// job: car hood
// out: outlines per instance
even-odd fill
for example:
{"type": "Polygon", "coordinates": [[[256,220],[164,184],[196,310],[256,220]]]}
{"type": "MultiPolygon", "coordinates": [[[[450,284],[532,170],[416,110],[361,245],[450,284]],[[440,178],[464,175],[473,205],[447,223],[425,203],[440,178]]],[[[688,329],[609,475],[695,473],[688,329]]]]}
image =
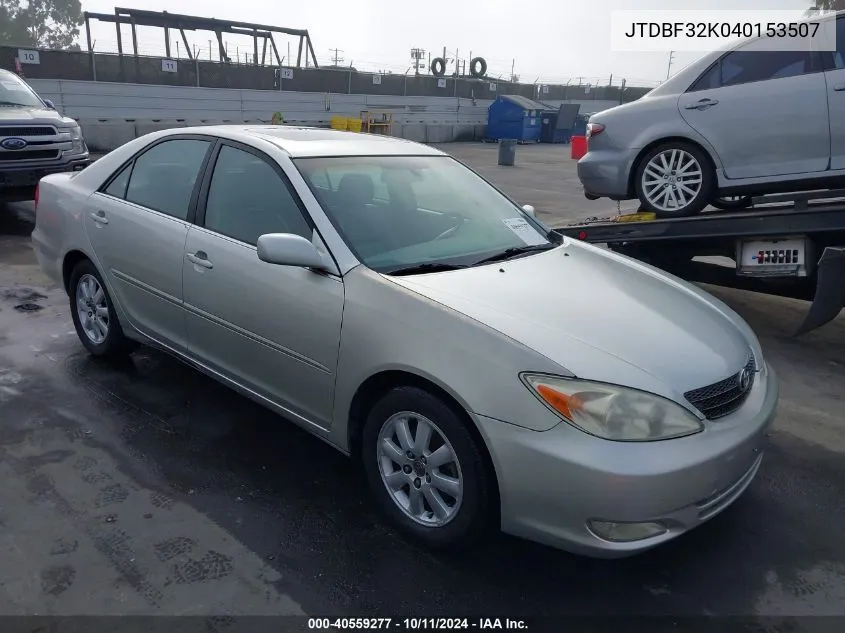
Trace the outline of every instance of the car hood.
{"type": "Polygon", "coordinates": [[[44,108],[23,106],[19,107],[7,106],[0,106],[0,123],[15,122],[54,124],[60,123],[63,117],[54,110],[44,108]]]}
{"type": "Polygon", "coordinates": [[[390,278],[396,283],[486,325],[543,355],[579,378],[624,385],[656,393],[683,403],[684,392],[714,383],[740,371],[754,349],[739,318],[723,305],[685,283],[633,260],[567,239],[563,245],[550,251],[505,262],[454,271],[390,278]]]}

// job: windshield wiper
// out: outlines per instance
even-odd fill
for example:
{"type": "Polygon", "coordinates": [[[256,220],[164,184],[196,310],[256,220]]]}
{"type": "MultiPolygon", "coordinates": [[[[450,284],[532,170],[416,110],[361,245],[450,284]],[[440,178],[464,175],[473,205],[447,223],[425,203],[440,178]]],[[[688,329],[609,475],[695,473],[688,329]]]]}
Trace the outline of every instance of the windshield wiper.
{"type": "Polygon", "coordinates": [[[32,106],[27,106],[27,104],[23,104],[15,102],[6,101],[0,100],[0,105],[7,106],[19,106],[30,107],[32,106]]]}
{"type": "Polygon", "coordinates": [[[529,245],[518,247],[511,247],[493,255],[478,261],[471,265],[475,266],[492,262],[508,260],[525,254],[550,250],[556,248],[555,244],[546,243],[548,244],[529,245]]]}
{"type": "Polygon", "coordinates": [[[382,274],[391,275],[408,275],[448,271],[467,268],[467,265],[459,264],[433,263],[423,263],[416,265],[397,268],[386,271],[382,274]]]}

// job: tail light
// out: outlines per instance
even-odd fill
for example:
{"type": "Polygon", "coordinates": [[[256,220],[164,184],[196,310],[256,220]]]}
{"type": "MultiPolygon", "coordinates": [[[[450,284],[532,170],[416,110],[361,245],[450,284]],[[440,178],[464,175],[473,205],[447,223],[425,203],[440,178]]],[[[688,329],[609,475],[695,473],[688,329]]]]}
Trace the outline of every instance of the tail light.
{"type": "Polygon", "coordinates": [[[586,138],[588,139],[601,133],[605,129],[604,125],[597,123],[588,123],[586,129],[586,138]]]}
{"type": "Polygon", "coordinates": [[[35,188],[34,197],[34,207],[37,212],[37,208],[39,199],[39,191],[40,183],[38,183],[35,188]]]}

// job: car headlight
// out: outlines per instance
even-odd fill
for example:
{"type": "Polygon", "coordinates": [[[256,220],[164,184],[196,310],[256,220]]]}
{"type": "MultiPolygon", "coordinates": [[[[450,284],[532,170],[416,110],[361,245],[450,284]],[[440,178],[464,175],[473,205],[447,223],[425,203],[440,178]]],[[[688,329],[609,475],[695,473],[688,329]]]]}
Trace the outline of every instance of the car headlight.
{"type": "Polygon", "coordinates": [[[66,131],[70,133],[72,145],[71,153],[81,153],[85,151],[85,147],[80,126],[77,123],[66,128],[66,131]]]}
{"type": "Polygon", "coordinates": [[[619,441],[655,441],[692,435],[703,430],[703,424],[695,415],[678,404],[657,395],[621,386],[539,374],[526,373],[520,376],[523,381],[545,405],[567,422],[586,433],[605,439],[619,441]]]}

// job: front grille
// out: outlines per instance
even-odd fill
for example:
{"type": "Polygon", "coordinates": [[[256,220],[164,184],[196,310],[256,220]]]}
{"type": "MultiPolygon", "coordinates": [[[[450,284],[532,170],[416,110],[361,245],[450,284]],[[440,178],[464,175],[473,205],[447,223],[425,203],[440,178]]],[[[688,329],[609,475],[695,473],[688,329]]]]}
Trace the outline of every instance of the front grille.
{"type": "Polygon", "coordinates": [[[736,411],[744,402],[753,386],[756,375],[753,356],[749,355],[747,362],[741,370],[730,377],[710,385],[684,393],[685,398],[703,414],[707,419],[712,420],[726,416],[736,411]],[[749,375],[747,382],[743,389],[742,377],[745,372],[749,375]]]}
{"type": "Polygon", "coordinates": [[[36,150],[32,151],[20,151],[0,152],[0,161],[4,162],[26,160],[32,160],[55,159],[59,157],[59,150],[36,150]]]}
{"type": "Polygon", "coordinates": [[[57,128],[50,126],[0,126],[0,137],[20,137],[43,136],[55,136],[57,133],[57,128]]]}

